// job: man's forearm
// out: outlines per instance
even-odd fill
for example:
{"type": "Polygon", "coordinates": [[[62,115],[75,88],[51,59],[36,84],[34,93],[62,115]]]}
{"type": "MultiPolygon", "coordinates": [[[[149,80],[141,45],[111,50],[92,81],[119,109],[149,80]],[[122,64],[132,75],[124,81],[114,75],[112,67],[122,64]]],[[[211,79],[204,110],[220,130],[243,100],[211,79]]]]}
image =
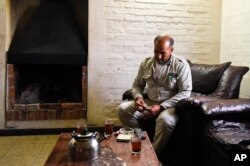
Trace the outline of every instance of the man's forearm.
{"type": "Polygon", "coordinates": [[[134,99],[139,98],[137,97],[143,98],[143,93],[142,95],[143,90],[140,88],[134,88],[133,86],[132,90],[132,94],[134,99]]]}
{"type": "Polygon", "coordinates": [[[175,107],[178,102],[179,101],[190,96],[191,92],[192,91],[188,90],[186,91],[182,91],[178,93],[174,96],[162,102],[160,105],[165,108],[175,107]]]}

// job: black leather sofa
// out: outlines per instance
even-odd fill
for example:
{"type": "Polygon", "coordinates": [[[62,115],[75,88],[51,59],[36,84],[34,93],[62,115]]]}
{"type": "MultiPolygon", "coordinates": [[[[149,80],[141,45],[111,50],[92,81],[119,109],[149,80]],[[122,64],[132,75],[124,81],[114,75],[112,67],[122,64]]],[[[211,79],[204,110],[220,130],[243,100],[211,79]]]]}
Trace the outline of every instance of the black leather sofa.
{"type": "MultiPolygon", "coordinates": [[[[201,64],[197,64],[189,62],[192,74],[193,88],[191,97],[179,101],[176,107],[176,112],[179,118],[172,136],[170,140],[164,149],[159,158],[163,163],[172,166],[189,166],[198,165],[202,166],[205,165],[209,166],[216,165],[220,162],[224,162],[228,163],[228,157],[224,157],[225,160],[220,160],[213,162],[209,159],[214,155],[217,160],[221,154],[221,156],[227,156],[226,153],[218,153],[222,148],[216,145],[215,140],[211,135],[208,128],[214,120],[225,120],[250,122],[249,114],[250,110],[250,100],[243,99],[239,99],[240,84],[244,75],[250,68],[242,66],[232,66],[230,62],[215,65],[201,64]],[[217,151],[210,151],[212,144],[217,151]],[[228,106],[224,105],[226,102],[228,106]],[[209,152],[210,156],[207,153],[209,152]]],[[[142,128],[147,131],[152,141],[154,134],[154,119],[149,120],[141,120],[140,123],[142,128]]],[[[131,92],[131,88],[123,93],[122,100],[129,100],[133,99],[131,92]]],[[[147,97],[145,90],[144,97],[147,97]]]]}
{"type": "Polygon", "coordinates": [[[198,121],[200,125],[196,130],[195,136],[196,135],[200,146],[194,146],[197,157],[199,154],[199,160],[195,161],[200,165],[205,166],[219,165],[221,166],[246,165],[250,165],[249,158],[247,164],[240,161],[234,161],[236,154],[240,154],[245,153],[250,156],[250,99],[222,99],[220,100],[216,100],[209,102],[203,103],[200,110],[201,112],[201,117],[199,117],[198,121]]]}
{"type": "MultiPolygon", "coordinates": [[[[179,102],[176,109],[179,117],[179,121],[172,139],[168,146],[164,150],[161,156],[162,161],[171,165],[181,166],[188,165],[211,166],[216,165],[225,166],[229,166],[231,161],[230,154],[233,150],[240,149],[247,149],[246,146],[250,145],[250,141],[245,146],[239,144],[240,142],[249,141],[245,138],[240,138],[240,141],[231,143],[227,141],[229,135],[233,136],[233,139],[237,139],[239,135],[236,134],[232,135],[236,128],[235,124],[241,125],[250,125],[250,99],[222,99],[215,97],[190,97],[179,102]],[[225,132],[226,129],[228,134],[220,135],[219,131],[225,132]],[[226,127],[225,123],[231,124],[226,127]],[[221,123],[221,126],[215,123],[221,123]]],[[[239,133],[243,133],[245,129],[239,128],[239,133]]],[[[247,131],[248,137],[250,139],[250,131],[247,131]]]]}

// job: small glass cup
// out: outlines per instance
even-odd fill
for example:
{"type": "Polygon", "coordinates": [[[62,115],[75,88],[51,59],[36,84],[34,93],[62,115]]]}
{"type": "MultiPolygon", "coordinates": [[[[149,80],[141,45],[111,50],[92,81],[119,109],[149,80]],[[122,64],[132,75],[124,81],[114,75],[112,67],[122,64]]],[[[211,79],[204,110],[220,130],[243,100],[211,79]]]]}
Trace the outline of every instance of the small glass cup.
{"type": "Polygon", "coordinates": [[[111,136],[113,133],[113,120],[112,119],[109,119],[105,120],[105,132],[106,136],[111,136]]]}
{"type": "Polygon", "coordinates": [[[141,150],[141,139],[135,134],[133,134],[131,138],[132,153],[132,154],[136,155],[140,154],[141,150]]]}

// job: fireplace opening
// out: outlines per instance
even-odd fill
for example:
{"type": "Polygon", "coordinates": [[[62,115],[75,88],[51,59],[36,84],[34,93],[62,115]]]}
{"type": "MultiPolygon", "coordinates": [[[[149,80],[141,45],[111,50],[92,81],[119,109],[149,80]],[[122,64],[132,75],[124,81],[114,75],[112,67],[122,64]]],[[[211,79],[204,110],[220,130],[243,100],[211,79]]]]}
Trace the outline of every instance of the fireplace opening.
{"type": "Polygon", "coordinates": [[[64,120],[81,119],[86,118],[87,108],[87,66],[73,65],[50,65],[14,64],[7,64],[8,88],[6,119],[7,123],[11,125],[14,122],[22,121],[49,120],[64,120]]]}
{"type": "Polygon", "coordinates": [[[16,80],[15,84],[16,88],[16,103],[20,104],[41,103],[54,103],[61,102],[65,103],[82,102],[82,66],[74,65],[15,65],[15,74],[16,80]]]}

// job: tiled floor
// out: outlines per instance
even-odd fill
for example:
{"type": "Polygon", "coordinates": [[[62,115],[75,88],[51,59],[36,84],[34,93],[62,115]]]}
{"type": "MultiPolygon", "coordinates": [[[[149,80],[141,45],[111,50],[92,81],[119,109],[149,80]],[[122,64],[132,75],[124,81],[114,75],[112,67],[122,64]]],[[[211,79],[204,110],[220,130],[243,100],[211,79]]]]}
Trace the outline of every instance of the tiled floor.
{"type": "Polygon", "coordinates": [[[54,146],[59,136],[60,135],[36,135],[32,136],[6,136],[0,137],[0,160],[1,166],[43,166],[47,158],[54,146]]]}

